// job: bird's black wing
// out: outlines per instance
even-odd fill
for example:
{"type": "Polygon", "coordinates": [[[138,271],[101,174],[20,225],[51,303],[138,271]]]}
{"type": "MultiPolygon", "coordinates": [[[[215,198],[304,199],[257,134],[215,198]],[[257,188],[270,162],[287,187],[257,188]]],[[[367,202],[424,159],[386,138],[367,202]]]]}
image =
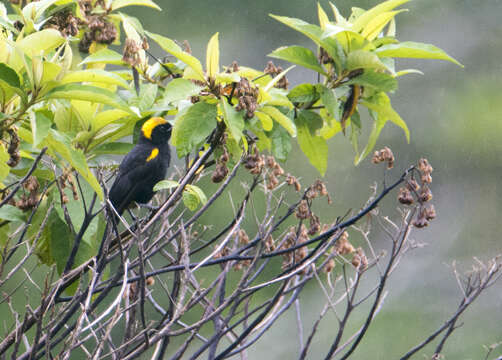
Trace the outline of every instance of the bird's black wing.
{"type": "Polygon", "coordinates": [[[144,182],[149,182],[155,171],[156,166],[155,161],[145,161],[151,155],[152,147],[139,145],[134,147],[132,151],[126,155],[119,167],[119,171],[115,180],[110,190],[109,195],[110,200],[118,212],[122,213],[135,198],[138,190],[144,182]]]}

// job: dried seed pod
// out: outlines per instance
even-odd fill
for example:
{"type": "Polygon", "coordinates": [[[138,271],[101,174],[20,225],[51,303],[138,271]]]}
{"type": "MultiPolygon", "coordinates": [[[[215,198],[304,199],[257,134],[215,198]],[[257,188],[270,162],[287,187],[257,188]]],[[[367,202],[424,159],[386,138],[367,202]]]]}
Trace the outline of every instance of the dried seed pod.
{"type": "Polygon", "coordinates": [[[270,234],[266,237],[265,242],[265,247],[266,251],[270,252],[275,250],[275,243],[273,238],[270,234]]]}
{"type": "Polygon", "coordinates": [[[436,218],[436,212],[434,206],[435,205],[430,204],[425,210],[425,218],[430,221],[436,218]]]}
{"type": "Polygon", "coordinates": [[[137,66],[141,63],[140,62],[139,52],[141,48],[140,47],[136,42],[135,40],[128,38],[126,38],[123,52],[123,56],[122,60],[131,66],[137,66]]]}
{"type": "Polygon", "coordinates": [[[351,262],[354,267],[359,271],[363,271],[363,270],[367,269],[368,264],[368,260],[362,248],[360,246],[355,252],[353,255],[352,261],[351,262]]]}
{"type": "Polygon", "coordinates": [[[334,247],[335,252],[341,255],[344,255],[349,254],[354,252],[355,250],[354,246],[349,242],[348,237],[349,239],[349,234],[345,231],[340,237],[337,241],[334,247]]]}
{"type": "Polygon", "coordinates": [[[372,160],[373,163],[376,164],[383,162],[387,162],[387,168],[389,169],[393,168],[395,160],[393,153],[389,147],[385,147],[379,151],[375,151],[372,160]]]}
{"type": "Polygon", "coordinates": [[[244,229],[239,229],[238,233],[239,243],[243,245],[247,245],[249,242],[249,238],[247,234],[244,229]]]}
{"type": "Polygon", "coordinates": [[[326,273],[330,273],[335,267],[336,263],[334,259],[332,258],[328,260],[323,269],[324,272],[326,273]]]}
{"type": "Polygon", "coordinates": [[[310,226],[308,230],[308,235],[312,236],[313,235],[319,232],[321,228],[319,217],[314,214],[312,214],[309,220],[310,224],[310,226]]]}
{"type": "Polygon", "coordinates": [[[420,189],[420,185],[418,183],[415,179],[412,179],[408,180],[406,185],[407,189],[411,191],[415,191],[415,192],[419,190],[420,189]]]}
{"type": "Polygon", "coordinates": [[[227,175],[229,171],[225,163],[217,163],[215,170],[213,173],[211,178],[214,183],[218,183],[224,180],[227,175]]]}
{"type": "Polygon", "coordinates": [[[276,163],[273,168],[273,174],[276,176],[280,176],[284,175],[284,171],[281,166],[277,163],[276,163]]]}
{"type": "Polygon", "coordinates": [[[433,169],[427,159],[423,158],[421,158],[418,163],[418,168],[422,173],[426,173],[428,174],[432,173],[433,169]]]}
{"type": "Polygon", "coordinates": [[[428,222],[425,217],[419,217],[413,221],[413,225],[417,228],[422,228],[428,226],[428,222]]]}
{"type": "Polygon", "coordinates": [[[413,204],[414,200],[412,195],[409,189],[404,187],[403,187],[399,189],[398,197],[398,201],[402,204],[409,205],[413,204]]]}
{"type": "Polygon", "coordinates": [[[431,200],[433,196],[432,197],[432,193],[429,188],[425,185],[424,185],[419,192],[419,201],[422,202],[427,202],[431,200]]]}
{"type": "Polygon", "coordinates": [[[302,200],[298,206],[297,209],[296,214],[295,214],[297,218],[302,219],[307,219],[310,215],[310,210],[308,204],[306,200],[302,200]]]}

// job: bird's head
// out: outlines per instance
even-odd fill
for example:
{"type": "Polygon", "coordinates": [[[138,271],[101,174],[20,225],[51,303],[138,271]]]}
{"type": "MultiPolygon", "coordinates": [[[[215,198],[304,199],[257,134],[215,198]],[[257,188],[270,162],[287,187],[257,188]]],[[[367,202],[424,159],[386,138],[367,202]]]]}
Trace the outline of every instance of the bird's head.
{"type": "Polygon", "coordinates": [[[164,118],[158,117],[152,117],[143,124],[141,128],[141,132],[142,136],[150,141],[155,144],[159,145],[167,143],[171,136],[172,126],[164,118]]]}

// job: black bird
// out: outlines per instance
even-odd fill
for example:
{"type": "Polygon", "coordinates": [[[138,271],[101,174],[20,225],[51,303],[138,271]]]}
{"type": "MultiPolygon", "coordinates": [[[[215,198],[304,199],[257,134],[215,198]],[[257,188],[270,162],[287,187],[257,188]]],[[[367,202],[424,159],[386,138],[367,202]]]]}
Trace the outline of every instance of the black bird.
{"type": "Polygon", "coordinates": [[[119,214],[122,214],[125,209],[134,201],[141,204],[148,203],[152,198],[154,194],[153,188],[156,183],[164,179],[165,175],[170,163],[170,150],[168,142],[171,136],[172,127],[165,119],[158,117],[153,117],[142,124],[139,140],[132,150],[126,155],[120,165],[118,174],[109,192],[109,199],[119,214]]]}

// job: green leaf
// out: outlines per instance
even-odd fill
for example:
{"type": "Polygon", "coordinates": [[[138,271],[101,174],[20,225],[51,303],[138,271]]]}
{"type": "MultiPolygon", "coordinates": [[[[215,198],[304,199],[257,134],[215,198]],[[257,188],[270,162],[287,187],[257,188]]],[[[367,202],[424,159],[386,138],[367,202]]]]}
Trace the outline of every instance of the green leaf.
{"type": "Polygon", "coordinates": [[[398,86],[397,80],[391,75],[386,73],[378,72],[371,70],[367,70],[360,75],[351,79],[345,83],[346,85],[355,84],[361,85],[367,87],[371,87],[380,91],[388,92],[396,90],[398,86]]]}
{"type": "Polygon", "coordinates": [[[5,63],[0,63],[0,79],[10,86],[16,88],[20,88],[21,86],[20,80],[18,75],[16,71],[5,63]]]}
{"type": "Polygon", "coordinates": [[[257,111],[259,112],[255,112],[256,117],[259,119],[262,125],[263,130],[268,131],[272,130],[273,126],[273,122],[272,118],[268,115],[264,113],[257,111]]]}
{"type": "MultiPolygon", "coordinates": [[[[339,133],[342,132],[342,128],[341,123],[334,118],[328,118],[326,122],[322,128],[320,129],[319,134],[321,136],[325,139],[329,139],[339,133]]],[[[349,124],[350,119],[348,120],[347,121],[346,126],[350,125],[349,124]]],[[[323,112],[321,109],[321,114],[322,116],[323,112]]]]}
{"type": "Polygon", "coordinates": [[[42,52],[46,53],[53,50],[64,43],[65,39],[60,32],[54,29],[43,29],[27,36],[17,43],[20,49],[25,53],[30,56],[38,55],[42,52]]]}
{"type": "Polygon", "coordinates": [[[155,185],[153,188],[153,191],[157,191],[169,189],[174,188],[179,186],[179,184],[177,181],[169,180],[162,180],[156,184],[155,185]]]}
{"type": "Polygon", "coordinates": [[[270,133],[271,146],[274,157],[281,161],[286,161],[289,153],[290,153],[292,147],[291,142],[291,137],[287,131],[281,126],[276,126],[270,133]]]}
{"type": "Polygon", "coordinates": [[[328,116],[332,118],[335,117],[336,111],[337,113],[338,103],[334,91],[321,84],[317,84],[316,86],[318,91],[319,92],[321,97],[321,101],[325,107],[325,109],[327,112],[328,116]]]}
{"type": "Polygon", "coordinates": [[[297,132],[296,127],[294,123],[288,116],[284,115],[281,111],[274,107],[270,106],[265,106],[259,109],[259,111],[268,115],[277,122],[288,131],[289,134],[293,137],[295,137],[297,132]]]}
{"type": "Polygon", "coordinates": [[[182,194],[182,198],[183,202],[188,209],[192,211],[196,210],[199,204],[199,201],[197,197],[193,192],[188,191],[184,190],[182,194]]]}
{"type": "Polygon", "coordinates": [[[103,193],[100,185],[94,175],[89,168],[85,157],[82,151],[74,149],[71,145],[71,140],[68,136],[50,128],[48,135],[43,143],[48,145],[52,151],[58,154],[70,164],[91,186],[98,195],[100,199],[103,199],[103,193]]]}
{"type": "Polygon", "coordinates": [[[95,53],[88,56],[81,62],[80,62],[78,66],[81,66],[85,64],[93,64],[97,63],[114,65],[118,65],[125,66],[126,64],[122,59],[123,56],[117,52],[114,51],[107,48],[100,50],[95,53]]]}
{"type": "Polygon", "coordinates": [[[361,31],[367,25],[378,16],[383,13],[387,12],[411,0],[389,0],[384,2],[383,2],[363,13],[354,21],[353,26],[353,30],[357,32],[361,31]]]}
{"type": "Polygon", "coordinates": [[[376,48],[380,47],[384,45],[391,44],[395,44],[399,43],[399,41],[393,37],[389,36],[385,36],[383,37],[379,37],[372,41],[372,43],[375,47],[376,48]]]}
{"type": "Polygon", "coordinates": [[[410,140],[410,135],[409,130],[406,124],[396,111],[392,108],[389,97],[385,93],[381,92],[371,98],[366,100],[361,101],[361,104],[377,113],[379,118],[382,117],[389,120],[404,130],[408,144],[410,140]]]}
{"type": "Polygon", "coordinates": [[[289,109],[293,109],[294,107],[293,103],[287,98],[288,91],[280,88],[273,88],[269,90],[267,98],[263,101],[263,105],[269,105],[280,106],[285,107],[289,109]]]}
{"type": "Polygon", "coordinates": [[[97,69],[88,69],[86,70],[81,70],[77,71],[67,72],[60,81],[63,84],[79,82],[94,82],[103,83],[121,86],[126,89],[130,89],[129,85],[123,78],[118,75],[108,71],[97,69]]]}
{"type": "Polygon", "coordinates": [[[301,110],[298,116],[296,120],[295,118],[295,124],[303,126],[307,126],[312,135],[316,135],[317,130],[319,130],[323,125],[323,120],[319,114],[313,111],[309,110],[301,110]],[[301,117],[300,121],[297,120],[301,117]]]}
{"type": "MultiPolygon", "coordinates": [[[[327,169],[328,151],[328,146],[326,140],[322,137],[317,135],[313,135],[311,129],[313,125],[312,122],[312,112],[300,111],[296,120],[298,135],[298,142],[302,151],[306,155],[310,162],[319,172],[323,177],[327,169]]],[[[322,125],[322,118],[321,123],[322,125]]]]}
{"type": "Polygon", "coordinates": [[[222,111],[224,121],[232,137],[238,142],[239,142],[243,134],[242,132],[244,128],[244,124],[243,111],[239,112],[225,100],[223,97],[220,101],[220,107],[222,111]]]}
{"type": "Polygon", "coordinates": [[[168,38],[154,33],[146,32],[147,35],[152,39],[165,51],[169,53],[180,60],[193,69],[198,78],[198,80],[205,81],[205,77],[203,69],[201,64],[199,60],[193,56],[185,52],[172,40],[168,38]]]}
{"type": "Polygon", "coordinates": [[[62,67],[58,64],[51,62],[47,61],[43,61],[43,72],[40,84],[44,85],[50,82],[54,82],[54,81],[61,71],[62,67]]]}
{"type": "Polygon", "coordinates": [[[327,15],[319,2],[318,5],[318,15],[319,23],[322,29],[324,29],[326,24],[330,23],[329,22],[329,19],[327,15]]]}
{"type": "Polygon", "coordinates": [[[118,142],[115,142],[111,143],[107,143],[100,146],[92,150],[92,154],[97,155],[124,155],[130,152],[134,146],[133,144],[129,143],[118,142]]]}
{"type": "MultiPolygon", "coordinates": [[[[316,25],[310,24],[304,21],[299,19],[286,17],[282,16],[277,16],[270,14],[271,17],[277,20],[299,32],[308,37],[313,41],[319,46],[323,47],[333,59],[338,68],[340,68],[344,61],[344,57],[343,50],[340,49],[338,42],[334,39],[332,39],[325,37],[323,29],[316,25]]],[[[325,25],[328,26],[329,24],[325,25]]]]}
{"type": "Polygon", "coordinates": [[[217,85],[218,84],[222,84],[237,83],[239,82],[241,78],[237,72],[228,73],[224,72],[223,73],[219,72],[221,73],[217,73],[215,77],[217,85]]]}
{"type": "Polygon", "coordinates": [[[432,59],[446,60],[463,67],[463,65],[439,48],[433,45],[409,41],[407,42],[402,42],[398,44],[390,44],[382,46],[375,50],[376,54],[381,57],[413,58],[432,59]]]}
{"type": "Polygon", "coordinates": [[[181,78],[177,78],[169,82],[165,87],[163,95],[161,99],[158,103],[152,110],[157,111],[164,110],[168,109],[170,105],[179,101],[187,99],[192,96],[198,95],[203,88],[203,87],[195,84],[191,81],[181,78]]]}
{"type": "Polygon", "coordinates": [[[98,131],[104,127],[121,119],[125,117],[130,115],[130,113],[119,109],[112,109],[99,112],[97,115],[92,118],[91,124],[94,131],[98,131]]]}
{"type": "Polygon", "coordinates": [[[209,136],[216,125],[217,108],[215,104],[209,104],[205,102],[198,102],[179,113],[176,117],[172,133],[172,143],[176,148],[179,157],[185,156],[193,150],[205,140],[209,136]]]}
{"type": "Polygon", "coordinates": [[[354,162],[356,166],[368,155],[371,153],[382,130],[384,126],[388,119],[383,115],[382,116],[377,114],[375,114],[376,119],[373,124],[372,130],[369,136],[367,144],[360,155],[356,157],[354,162]]]}
{"type": "Polygon", "coordinates": [[[89,85],[71,84],[66,84],[55,88],[48,92],[45,96],[48,99],[58,99],[79,100],[105,104],[127,112],[136,115],[123,100],[116,94],[108,90],[102,88],[89,85]]]}
{"type": "Polygon", "coordinates": [[[215,33],[210,40],[207,47],[206,58],[206,64],[208,77],[215,78],[216,73],[219,73],[219,56],[220,58],[219,49],[219,44],[218,37],[219,33],[215,33]]]}
{"type": "Polygon", "coordinates": [[[50,128],[52,124],[52,121],[50,117],[51,113],[46,111],[37,111],[30,119],[33,138],[33,144],[36,148],[43,140],[48,134],[50,128]]]}
{"type": "Polygon", "coordinates": [[[330,5],[332,9],[333,14],[335,18],[336,23],[342,26],[347,26],[349,25],[347,21],[340,13],[336,6],[331,2],[329,2],[330,5]]]}
{"type": "Polygon", "coordinates": [[[139,6],[144,6],[153,8],[157,10],[161,11],[161,8],[151,0],[113,0],[111,8],[112,10],[116,10],[124,7],[136,5],[139,6]]]}
{"type": "Polygon", "coordinates": [[[398,11],[392,11],[384,12],[376,16],[368,22],[368,23],[360,34],[371,41],[375,39],[382,31],[385,26],[398,14],[404,11],[408,11],[403,9],[398,11]]]}
{"type": "Polygon", "coordinates": [[[186,185],[185,189],[182,196],[184,204],[193,212],[201,203],[203,205],[207,203],[207,198],[203,191],[198,187],[194,185],[186,185]]]}
{"type": "Polygon", "coordinates": [[[8,176],[11,168],[7,164],[7,163],[10,158],[10,156],[7,151],[3,143],[0,142],[0,183],[8,176]]]}
{"type": "MultiPolygon", "coordinates": [[[[341,45],[339,46],[347,52],[365,48],[366,50],[370,50],[374,48],[372,44],[368,40],[358,33],[346,27],[332,24],[331,23],[326,25],[326,29],[321,38],[325,41],[331,40],[336,42],[341,45]]],[[[343,50],[337,50],[337,56],[341,59],[345,57],[343,50]]]]}
{"type": "Polygon", "coordinates": [[[291,63],[296,64],[315,71],[326,76],[328,76],[326,72],[319,63],[315,54],[311,50],[304,47],[298,46],[291,46],[287,47],[281,47],[275,50],[270,54],[268,56],[279,59],[291,62],[291,63]]]}
{"type": "Polygon", "coordinates": [[[158,88],[158,84],[142,84],[140,90],[138,107],[139,107],[141,113],[151,111],[153,105],[156,99],[158,88]]]}
{"type": "Polygon", "coordinates": [[[346,64],[347,70],[362,69],[368,69],[387,70],[387,67],[381,62],[379,58],[375,53],[367,51],[361,50],[356,50],[349,53],[347,57],[347,62],[346,64]]]}
{"type": "Polygon", "coordinates": [[[8,204],[4,204],[0,209],[0,219],[11,221],[16,221],[25,222],[25,217],[23,213],[23,211],[16,207],[8,204]]]}
{"type": "Polygon", "coordinates": [[[311,84],[300,84],[292,89],[287,96],[291,102],[296,103],[314,103],[320,98],[320,94],[317,91],[315,86],[311,84]]]}
{"type": "Polygon", "coordinates": [[[421,71],[416,69],[406,69],[404,70],[398,71],[395,76],[398,77],[403,76],[409,74],[416,74],[423,75],[425,74],[421,71]]]}

